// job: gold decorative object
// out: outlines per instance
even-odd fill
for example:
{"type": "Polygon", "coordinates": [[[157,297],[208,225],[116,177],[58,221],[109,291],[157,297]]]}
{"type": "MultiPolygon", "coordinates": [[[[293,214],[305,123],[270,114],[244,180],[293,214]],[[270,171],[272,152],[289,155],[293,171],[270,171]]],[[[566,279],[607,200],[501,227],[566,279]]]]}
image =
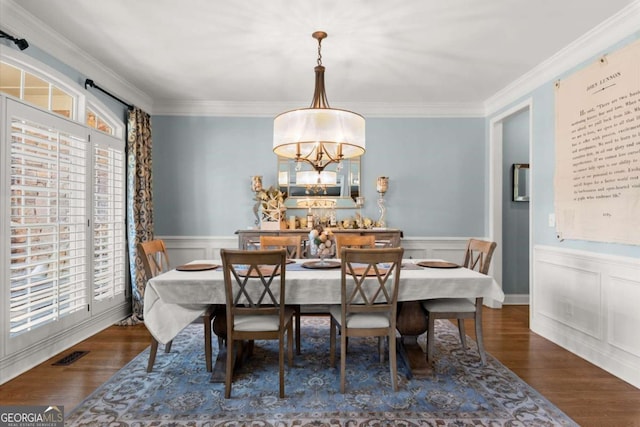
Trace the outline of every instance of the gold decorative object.
{"type": "Polygon", "coordinates": [[[262,229],[268,230],[279,229],[286,229],[286,208],[284,205],[284,193],[272,186],[265,190],[264,189],[257,193],[257,197],[261,206],[262,218],[260,224],[262,229]]]}

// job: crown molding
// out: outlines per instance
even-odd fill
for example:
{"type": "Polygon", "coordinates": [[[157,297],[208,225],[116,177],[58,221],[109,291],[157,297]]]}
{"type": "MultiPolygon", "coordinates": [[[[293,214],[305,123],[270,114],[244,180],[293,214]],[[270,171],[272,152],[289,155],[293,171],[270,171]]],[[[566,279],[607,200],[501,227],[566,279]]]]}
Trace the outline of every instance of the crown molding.
{"type": "Polygon", "coordinates": [[[36,18],[20,7],[15,0],[2,0],[2,11],[0,18],[1,25],[21,37],[26,38],[30,44],[89,78],[95,81],[97,85],[106,88],[117,96],[149,112],[153,104],[152,99],[146,94],[82,50],[76,45],[56,32],[44,22],[36,18]]]}
{"type": "MultiPolygon", "coordinates": [[[[283,112],[299,108],[308,104],[304,102],[295,104],[288,102],[233,102],[211,101],[187,101],[164,100],[154,103],[153,115],[188,116],[267,117],[272,118],[283,112]]],[[[375,117],[399,118],[484,117],[484,106],[480,103],[435,103],[431,104],[423,103],[410,104],[406,103],[389,103],[360,103],[343,107],[334,104],[334,108],[344,108],[358,113],[368,118],[375,117]]]]}
{"type": "Polygon", "coordinates": [[[592,58],[626,37],[640,31],[640,0],[636,0],[610,18],[600,24],[575,41],[568,45],[498,92],[484,102],[484,113],[487,117],[530,93],[547,82],[557,79],[560,75],[575,67],[579,64],[592,58]]]}

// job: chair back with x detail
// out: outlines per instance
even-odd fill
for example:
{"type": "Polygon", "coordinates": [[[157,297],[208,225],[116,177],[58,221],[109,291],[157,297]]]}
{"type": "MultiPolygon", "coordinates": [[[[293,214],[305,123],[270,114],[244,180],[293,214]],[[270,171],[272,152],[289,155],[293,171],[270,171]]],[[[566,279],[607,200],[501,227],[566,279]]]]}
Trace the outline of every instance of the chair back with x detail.
{"type": "Polygon", "coordinates": [[[488,274],[493,253],[497,244],[494,242],[486,241],[475,239],[469,239],[466,248],[463,266],[469,269],[474,270],[486,275],[488,274]]]}
{"type": "MultiPolygon", "coordinates": [[[[137,247],[138,255],[142,261],[145,273],[145,280],[148,280],[170,269],[169,257],[164,241],[160,239],[156,239],[150,241],[138,243],[137,247]]],[[[204,311],[203,316],[205,343],[205,358],[206,368],[208,372],[212,371],[211,327],[215,309],[215,305],[209,305],[204,311]]],[[[158,341],[152,336],[147,372],[151,372],[157,355],[158,341]]],[[[172,341],[165,343],[165,353],[171,352],[172,341]]]]}
{"type": "MultiPolygon", "coordinates": [[[[464,319],[473,319],[474,323],[479,356],[482,364],[486,364],[486,358],[483,341],[482,318],[483,297],[479,297],[473,302],[465,298],[445,298],[424,300],[422,304],[427,316],[427,361],[432,361],[435,343],[435,319],[457,319],[459,333],[462,346],[466,351],[466,335],[464,323],[464,319]]],[[[466,247],[463,266],[486,275],[489,271],[493,253],[497,245],[496,242],[486,241],[475,239],[469,239],[466,247]]]]}
{"type": "MultiPolygon", "coordinates": [[[[285,248],[287,251],[287,257],[291,259],[297,259],[302,258],[302,237],[298,235],[282,236],[264,235],[260,235],[260,249],[276,249],[285,248]]],[[[290,305],[294,309],[295,329],[295,340],[296,354],[301,354],[301,305],[290,305]]]]}
{"type": "Polygon", "coordinates": [[[160,239],[156,239],[150,241],[138,243],[138,255],[140,256],[145,272],[147,281],[148,280],[170,269],[169,256],[164,241],[160,239]]]}
{"type": "Polygon", "coordinates": [[[375,235],[340,234],[336,234],[336,256],[340,256],[342,248],[376,248],[375,235]]]}
{"type": "Polygon", "coordinates": [[[287,257],[293,259],[301,258],[301,248],[302,238],[300,235],[284,236],[280,236],[260,235],[260,249],[276,249],[285,248],[287,251],[287,257]]]}
{"type": "Polygon", "coordinates": [[[225,285],[226,303],[227,346],[225,384],[225,398],[230,397],[235,360],[242,357],[243,341],[266,340],[279,340],[279,397],[284,398],[284,337],[287,333],[287,349],[289,366],[293,365],[293,308],[285,306],[285,285],[287,253],[285,249],[269,250],[239,250],[221,249],[225,285]],[[237,347],[238,358],[234,356],[234,347],[237,347]]]}
{"type": "Polygon", "coordinates": [[[384,361],[383,344],[386,336],[389,353],[390,373],[393,390],[397,392],[396,325],[398,291],[403,252],[403,248],[366,249],[350,248],[343,248],[341,254],[341,305],[330,306],[331,321],[330,334],[330,363],[333,367],[335,363],[336,331],[340,331],[341,346],[340,369],[340,390],[344,394],[345,388],[347,338],[352,337],[364,337],[369,336],[378,337],[380,362],[384,361]]]}

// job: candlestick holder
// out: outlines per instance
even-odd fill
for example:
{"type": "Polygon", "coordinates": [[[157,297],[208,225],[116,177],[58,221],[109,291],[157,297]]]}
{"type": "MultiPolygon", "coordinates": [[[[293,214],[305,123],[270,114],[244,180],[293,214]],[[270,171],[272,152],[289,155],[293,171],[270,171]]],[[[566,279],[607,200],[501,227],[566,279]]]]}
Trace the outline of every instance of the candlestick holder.
{"type": "Polygon", "coordinates": [[[262,181],[262,176],[251,176],[251,191],[255,193],[255,199],[256,203],[254,204],[253,209],[254,215],[256,219],[254,223],[255,223],[256,227],[259,227],[260,223],[259,209],[261,204],[261,200],[259,197],[259,193],[263,190],[262,181]]]}
{"type": "Polygon", "coordinates": [[[364,224],[363,221],[362,212],[362,208],[364,204],[365,200],[364,196],[359,196],[355,198],[356,206],[359,210],[358,227],[359,228],[363,228],[364,224]]]}
{"type": "Polygon", "coordinates": [[[388,191],[389,178],[381,176],[377,178],[377,182],[376,189],[379,194],[378,204],[380,215],[378,222],[378,227],[386,227],[386,208],[384,198],[385,193],[388,191]]]}

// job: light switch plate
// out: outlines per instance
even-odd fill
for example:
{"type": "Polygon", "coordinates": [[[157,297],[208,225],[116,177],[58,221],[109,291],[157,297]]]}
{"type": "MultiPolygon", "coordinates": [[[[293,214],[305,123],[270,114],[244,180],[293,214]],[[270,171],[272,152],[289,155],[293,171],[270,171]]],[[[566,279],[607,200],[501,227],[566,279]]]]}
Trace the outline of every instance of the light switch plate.
{"type": "Polygon", "coordinates": [[[555,213],[550,213],[548,217],[548,226],[551,227],[555,227],[556,223],[555,213]]]}

